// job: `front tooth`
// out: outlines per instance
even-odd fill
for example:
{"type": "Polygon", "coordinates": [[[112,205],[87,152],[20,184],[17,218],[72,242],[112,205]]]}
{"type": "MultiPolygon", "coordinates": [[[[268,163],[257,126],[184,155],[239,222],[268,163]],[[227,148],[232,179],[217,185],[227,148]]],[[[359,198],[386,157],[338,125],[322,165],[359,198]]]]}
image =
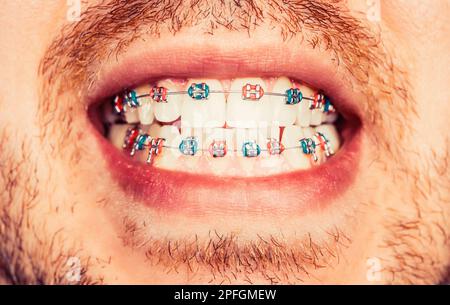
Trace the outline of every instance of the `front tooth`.
{"type": "Polygon", "coordinates": [[[239,156],[243,156],[241,149],[242,149],[243,145],[247,140],[246,129],[238,128],[239,129],[235,129],[235,136],[236,142],[235,140],[236,146],[236,151],[237,149],[236,155],[239,156]]]}
{"type": "Polygon", "coordinates": [[[221,128],[214,128],[205,130],[205,135],[204,139],[205,139],[203,148],[211,159],[213,156],[210,151],[210,145],[215,141],[225,141],[226,147],[226,155],[223,157],[217,157],[207,165],[210,165],[210,169],[214,175],[222,175],[230,170],[230,163],[228,159],[233,148],[232,149],[231,141],[227,141],[227,129],[221,128]]]}
{"type": "MultiPolygon", "coordinates": [[[[277,125],[282,127],[287,126],[293,125],[295,122],[298,110],[299,105],[286,105],[286,97],[280,96],[270,96],[270,101],[271,107],[269,107],[269,110],[272,114],[271,118],[274,125],[277,125]]],[[[272,90],[275,93],[285,93],[289,89],[293,87],[292,83],[287,77],[282,77],[277,79],[272,90]]]]}
{"type": "MultiPolygon", "coordinates": [[[[155,102],[153,103],[154,109],[154,114],[157,120],[161,122],[172,122],[176,120],[180,117],[181,111],[181,107],[182,95],[178,94],[173,95],[167,95],[167,103],[159,103],[155,102]]],[[[170,80],[158,81],[157,86],[160,87],[164,87],[168,89],[168,92],[176,92],[182,90],[182,86],[179,85],[170,80]]]]}
{"type": "Polygon", "coordinates": [[[265,95],[258,100],[243,100],[242,93],[243,87],[248,84],[253,85],[260,85],[264,90],[268,90],[265,83],[261,78],[242,78],[236,79],[231,83],[230,91],[235,92],[228,95],[227,104],[227,115],[226,117],[227,125],[231,127],[242,128],[256,128],[259,123],[267,123],[271,121],[270,106],[270,99],[265,95]]]}
{"type": "Polygon", "coordinates": [[[225,129],[224,133],[224,137],[227,144],[227,148],[228,152],[227,151],[227,156],[233,156],[237,155],[237,148],[235,140],[236,136],[236,130],[234,129],[225,129]]]}
{"type": "Polygon", "coordinates": [[[261,152],[261,156],[267,156],[268,154],[268,152],[264,150],[267,148],[267,140],[269,137],[269,127],[264,124],[263,123],[261,127],[261,124],[257,130],[257,143],[263,151],[261,152]]]}
{"type": "Polygon", "coordinates": [[[321,132],[329,141],[330,146],[334,152],[337,152],[340,147],[340,139],[339,134],[335,126],[331,124],[324,124],[315,128],[316,133],[317,132],[321,132]]]}
{"type": "Polygon", "coordinates": [[[113,144],[116,148],[121,149],[123,148],[124,139],[126,135],[126,131],[130,128],[135,126],[136,125],[128,124],[112,124],[110,128],[108,136],[109,141],[113,144]]]}
{"type": "Polygon", "coordinates": [[[202,156],[204,153],[202,149],[204,140],[203,135],[203,129],[201,128],[193,128],[193,136],[197,138],[198,143],[198,147],[200,148],[196,154],[196,156],[202,156]]]}
{"type": "MultiPolygon", "coordinates": [[[[140,104],[141,105],[138,109],[138,114],[140,122],[143,125],[149,125],[153,123],[154,119],[152,100],[150,96],[147,96],[139,98],[140,104]]],[[[149,94],[151,87],[148,85],[139,86],[136,90],[138,96],[147,95],[149,94]]]]}
{"type": "MultiPolygon", "coordinates": [[[[300,103],[298,108],[297,109],[296,125],[303,127],[308,127],[310,126],[311,118],[310,102],[309,100],[303,99],[300,103]]],[[[303,85],[299,85],[298,87],[302,93],[304,97],[308,97],[312,98],[314,97],[314,93],[313,89],[303,85]]]]}
{"type": "Polygon", "coordinates": [[[182,125],[181,130],[181,134],[182,138],[184,138],[192,136],[192,128],[188,127],[183,127],[182,125]]]}
{"type": "Polygon", "coordinates": [[[207,128],[222,127],[225,125],[226,113],[226,101],[221,82],[217,80],[213,80],[209,79],[205,80],[192,79],[188,81],[184,90],[187,91],[192,84],[196,84],[205,83],[209,86],[209,90],[214,92],[208,95],[207,99],[196,100],[186,94],[183,98],[181,114],[181,125],[196,128],[209,127],[207,128]]]}
{"type": "Polygon", "coordinates": [[[208,151],[210,147],[211,144],[215,141],[225,141],[225,129],[223,128],[206,128],[205,130],[204,128],[204,133],[203,137],[204,139],[203,146],[203,150],[209,153],[208,151]]]}
{"type": "Polygon", "coordinates": [[[306,169],[311,167],[310,158],[302,153],[299,147],[299,141],[306,136],[305,135],[304,130],[299,126],[289,126],[284,129],[281,143],[285,146],[286,150],[282,153],[285,159],[292,169],[306,169]]]}

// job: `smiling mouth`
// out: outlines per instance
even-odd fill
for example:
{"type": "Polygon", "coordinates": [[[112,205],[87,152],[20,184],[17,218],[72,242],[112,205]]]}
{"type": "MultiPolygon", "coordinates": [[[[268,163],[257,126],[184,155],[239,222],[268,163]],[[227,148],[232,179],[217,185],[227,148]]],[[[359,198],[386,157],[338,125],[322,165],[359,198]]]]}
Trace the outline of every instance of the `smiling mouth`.
{"type": "Polygon", "coordinates": [[[133,198],[149,207],[194,213],[213,211],[230,213],[272,211],[279,213],[303,212],[323,207],[345,192],[355,178],[359,161],[361,125],[357,109],[350,97],[337,81],[333,85],[333,77],[322,77],[312,67],[303,79],[294,68],[296,62],[280,61],[275,69],[262,68],[257,62],[260,58],[241,52],[233,58],[220,54],[202,53],[193,60],[185,60],[168,50],[165,56],[150,53],[148,65],[142,66],[140,61],[131,61],[117,70],[100,92],[110,97],[93,102],[89,110],[90,117],[102,136],[98,138],[112,173],[121,188],[133,198]],[[117,74],[132,70],[125,80],[118,80],[117,74]],[[325,87],[319,87],[314,84],[314,76],[320,77],[325,87]],[[171,70],[163,69],[170,64],[171,70]]]}

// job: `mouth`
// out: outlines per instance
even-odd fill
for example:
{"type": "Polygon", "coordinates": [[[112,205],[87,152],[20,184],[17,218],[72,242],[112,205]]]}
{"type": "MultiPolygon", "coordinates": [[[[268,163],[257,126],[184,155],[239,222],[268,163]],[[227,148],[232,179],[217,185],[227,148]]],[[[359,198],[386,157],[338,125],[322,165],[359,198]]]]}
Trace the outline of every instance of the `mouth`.
{"type": "Polygon", "coordinates": [[[114,179],[123,191],[133,199],[151,208],[185,214],[228,213],[235,215],[243,212],[252,214],[271,213],[281,214],[302,213],[325,208],[346,192],[355,180],[360,157],[361,123],[358,106],[349,86],[327,65],[312,59],[308,65],[304,53],[292,54],[280,48],[261,48],[227,50],[192,46],[192,50],[169,48],[163,53],[156,49],[125,60],[108,74],[104,81],[90,98],[89,116],[95,128],[98,142],[114,179]]]}

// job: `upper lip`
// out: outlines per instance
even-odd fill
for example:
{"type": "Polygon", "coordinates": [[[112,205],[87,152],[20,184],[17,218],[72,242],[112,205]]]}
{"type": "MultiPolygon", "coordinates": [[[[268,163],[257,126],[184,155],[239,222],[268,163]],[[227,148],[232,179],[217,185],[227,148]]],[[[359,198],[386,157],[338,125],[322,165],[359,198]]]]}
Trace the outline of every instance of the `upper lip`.
{"type": "MultiPolygon", "coordinates": [[[[153,207],[187,211],[194,213],[221,212],[239,213],[243,210],[250,212],[270,211],[270,213],[283,213],[302,212],[316,208],[321,208],[339,194],[344,192],[355,179],[360,158],[361,128],[353,128],[351,132],[346,133],[343,146],[337,155],[319,167],[309,170],[261,178],[234,178],[214,177],[168,171],[136,163],[120,152],[102,137],[98,132],[94,132],[114,178],[118,181],[123,190],[135,199],[153,207]]],[[[156,46],[139,54],[124,56],[119,65],[115,65],[100,74],[100,79],[87,94],[86,99],[89,104],[95,103],[123,90],[150,81],[168,77],[185,78],[234,78],[242,76],[287,76],[301,80],[321,90],[331,98],[338,112],[347,120],[359,122],[361,108],[356,102],[359,96],[337,71],[333,62],[313,52],[304,52],[300,49],[272,45],[234,46],[230,48],[220,48],[195,44],[179,47],[176,42],[168,46],[156,46]]]]}

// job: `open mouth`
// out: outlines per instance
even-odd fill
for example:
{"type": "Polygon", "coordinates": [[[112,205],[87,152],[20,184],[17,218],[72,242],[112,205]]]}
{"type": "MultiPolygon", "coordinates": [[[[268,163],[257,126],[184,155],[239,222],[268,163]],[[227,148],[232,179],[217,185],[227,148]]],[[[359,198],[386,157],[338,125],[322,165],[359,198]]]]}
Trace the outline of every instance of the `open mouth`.
{"type": "MultiPolygon", "coordinates": [[[[360,120],[356,108],[339,84],[321,87],[310,82],[312,72],[305,80],[293,67],[294,63],[286,61],[277,65],[277,70],[263,68],[243,58],[246,54],[241,53],[237,58],[218,61],[218,55],[206,54],[195,60],[174,59],[170,56],[152,55],[147,68],[138,64],[115,72],[114,81],[103,88],[101,96],[90,108],[90,117],[102,136],[101,146],[111,166],[111,171],[123,190],[148,206],[179,211],[201,212],[208,210],[260,212],[266,209],[287,213],[304,211],[322,207],[344,192],[355,178],[359,157],[360,120]],[[133,71],[135,75],[128,73],[126,81],[116,77],[119,72],[133,71]],[[166,64],[171,66],[170,72],[164,68],[166,64]]],[[[326,81],[316,83],[330,84],[333,78],[329,76],[326,81]]]]}
{"type": "Polygon", "coordinates": [[[123,92],[116,96],[111,103],[104,104],[102,108],[102,123],[105,127],[105,134],[111,143],[118,148],[129,152],[130,156],[148,164],[164,169],[213,175],[254,177],[274,174],[301,169],[306,169],[324,162],[338,151],[340,146],[340,138],[335,125],[338,116],[329,98],[318,91],[285,77],[271,79],[251,78],[242,78],[231,80],[166,79],[123,92]]]}

